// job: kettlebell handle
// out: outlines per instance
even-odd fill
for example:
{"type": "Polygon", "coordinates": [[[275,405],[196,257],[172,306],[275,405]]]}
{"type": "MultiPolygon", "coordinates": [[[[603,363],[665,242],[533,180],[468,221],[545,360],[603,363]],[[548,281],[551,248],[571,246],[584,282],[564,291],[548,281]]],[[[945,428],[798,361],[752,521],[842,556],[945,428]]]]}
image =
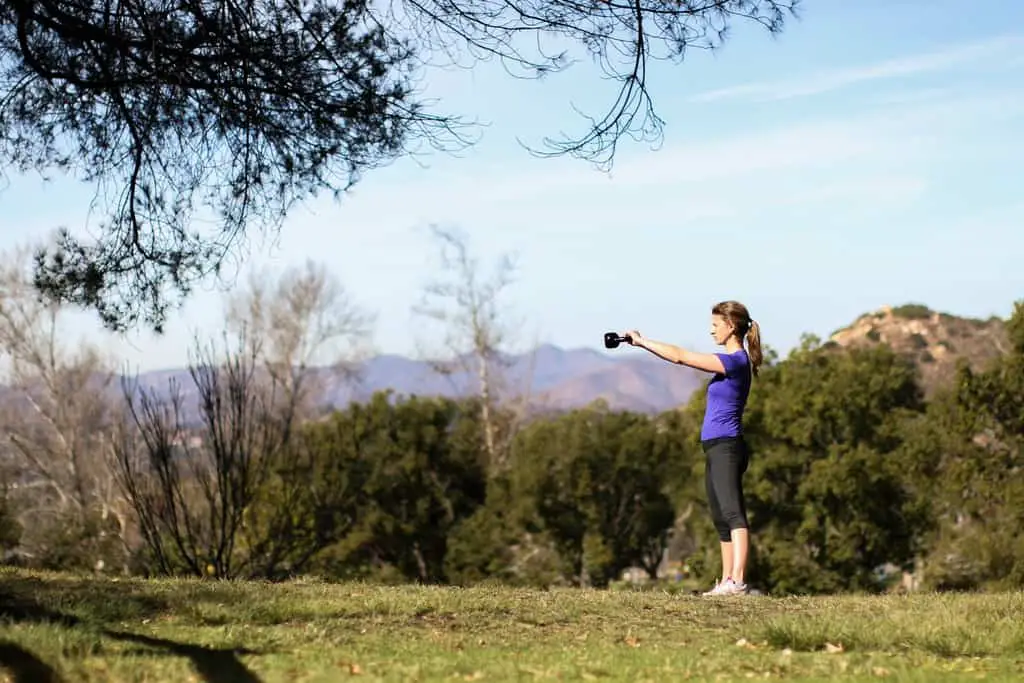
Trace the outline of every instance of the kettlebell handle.
{"type": "Polygon", "coordinates": [[[616,348],[623,343],[632,343],[632,337],[629,335],[620,335],[615,332],[608,332],[604,334],[604,344],[606,348],[611,349],[616,348]]]}

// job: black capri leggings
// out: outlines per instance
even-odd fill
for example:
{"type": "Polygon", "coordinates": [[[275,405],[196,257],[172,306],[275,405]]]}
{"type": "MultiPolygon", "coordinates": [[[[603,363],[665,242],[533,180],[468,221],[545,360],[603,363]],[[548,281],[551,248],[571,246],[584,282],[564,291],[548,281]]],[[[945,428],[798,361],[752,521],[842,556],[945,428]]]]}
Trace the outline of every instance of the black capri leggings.
{"type": "Polygon", "coordinates": [[[713,521],[721,541],[728,543],[731,539],[731,531],[748,527],[742,484],[742,476],[746,471],[749,460],[748,448],[743,437],[723,437],[703,441],[702,446],[706,456],[705,476],[706,482],[706,493],[713,521]]]}

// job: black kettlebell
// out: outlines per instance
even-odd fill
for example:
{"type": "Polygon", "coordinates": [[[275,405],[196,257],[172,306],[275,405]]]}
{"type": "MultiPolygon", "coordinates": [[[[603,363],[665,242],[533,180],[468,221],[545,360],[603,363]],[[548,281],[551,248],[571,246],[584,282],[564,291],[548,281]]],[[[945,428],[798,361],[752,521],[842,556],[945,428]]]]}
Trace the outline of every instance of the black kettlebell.
{"type": "Polygon", "coordinates": [[[617,348],[622,343],[631,343],[632,339],[630,335],[626,335],[622,336],[615,332],[607,332],[604,336],[604,342],[605,348],[612,349],[617,348]]]}

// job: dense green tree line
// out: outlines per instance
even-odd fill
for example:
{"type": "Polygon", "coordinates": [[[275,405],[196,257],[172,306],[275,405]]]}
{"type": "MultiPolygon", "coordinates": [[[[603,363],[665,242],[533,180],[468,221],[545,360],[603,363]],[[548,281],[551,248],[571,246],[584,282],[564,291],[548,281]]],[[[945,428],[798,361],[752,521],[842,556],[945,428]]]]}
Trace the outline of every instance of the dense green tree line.
{"type": "MultiPolygon", "coordinates": [[[[666,575],[667,557],[687,565],[693,585],[713,579],[717,541],[704,507],[703,458],[698,439],[704,396],[699,391],[687,406],[655,416],[613,411],[601,404],[523,422],[501,414],[491,424],[510,445],[505,466],[489,468],[478,399],[398,398],[386,392],[292,429],[284,446],[265,455],[266,475],[241,507],[241,522],[230,543],[232,575],[280,578],[301,574],[392,581],[468,584],[491,581],[529,585],[610,585],[632,567],[652,578],[666,575]]],[[[1024,517],[1024,304],[1018,304],[1009,325],[1013,349],[991,367],[975,373],[961,366],[955,382],[926,403],[919,388],[914,366],[885,346],[850,350],[809,337],[785,359],[769,359],[754,389],[746,422],[753,455],[745,482],[753,536],[750,576],[759,588],[778,594],[885,589],[905,573],[925,588],[1024,587],[1024,544],[1015,532],[1024,517]]],[[[137,572],[197,573],[167,542],[157,563],[152,540],[140,539],[130,551],[137,572]]],[[[19,535],[5,505],[0,505],[0,542],[11,548],[19,535]]]]}

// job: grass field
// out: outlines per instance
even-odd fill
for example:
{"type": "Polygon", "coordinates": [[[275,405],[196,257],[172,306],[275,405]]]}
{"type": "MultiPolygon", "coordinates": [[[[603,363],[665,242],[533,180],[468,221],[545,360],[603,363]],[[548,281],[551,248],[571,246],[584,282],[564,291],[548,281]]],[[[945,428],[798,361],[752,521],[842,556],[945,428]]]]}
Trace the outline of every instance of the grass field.
{"type": "Polygon", "coordinates": [[[0,570],[0,668],[13,683],[176,681],[227,683],[358,680],[421,681],[603,681],[768,680],[919,681],[1016,681],[1024,677],[1024,595],[923,595],[907,597],[773,598],[763,597],[704,598],[657,591],[525,590],[490,588],[383,587],[355,584],[292,583],[285,585],[228,582],[113,580],[0,570]]]}

